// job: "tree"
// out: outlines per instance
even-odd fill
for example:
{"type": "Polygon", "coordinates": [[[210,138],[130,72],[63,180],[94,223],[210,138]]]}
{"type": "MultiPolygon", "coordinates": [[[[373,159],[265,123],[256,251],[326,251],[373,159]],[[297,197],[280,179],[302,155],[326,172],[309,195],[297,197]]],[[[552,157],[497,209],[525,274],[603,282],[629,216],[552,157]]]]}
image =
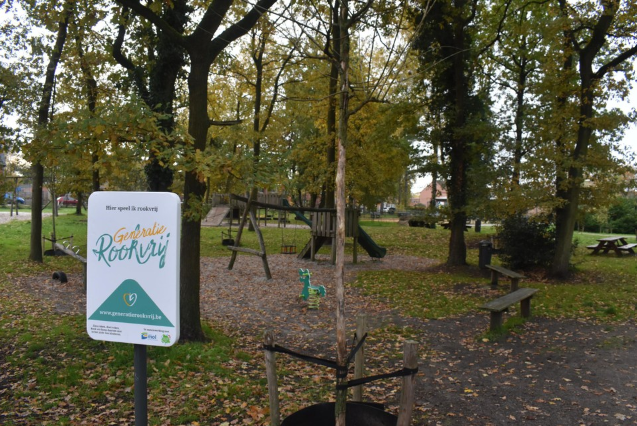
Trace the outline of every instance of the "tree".
{"type": "MultiPolygon", "coordinates": [[[[133,63],[133,58],[127,57],[122,49],[124,41],[131,18],[128,7],[123,8],[117,37],[113,45],[113,55],[117,62],[127,70],[141,98],[153,111],[161,115],[159,125],[168,138],[172,138],[175,127],[174,103],[176,94],[176,82],[186,62],[183,46],[174,42],[166,32],[159,30],[155,35],[150,27],[139,32],[139,36],[147,36],[144,43],[147,51],[146,65],[133,63]]],[[[149,152],[149,160],[145,167],[149,191],[169,191],[173,181],[173,171],[161,157],[161,153],[151,148],[149,152]]],[[[189,7],[186,0],[177,0],[168,5],[160,6],[162,20],[179,34],[183,34],[188,18],[189,7]]],[[[174,146],[175,140],[169,141],[169,145],[174,146]]]]}
{"type": "Polygon", "coordinates": [[[433,101],[431,109],[436,114],[440,113],[444,124],[442,139],[444,155],[448,158],[447,189],[451,217],[448,265],[464,265],[466,261],[466,246],[464,238],[464,231],[468,214],[471,169],[478,163],[479,153],[476,149],[484,142],[477,130],[480,126],[479,122],[485,117],[486,101],[476,94],[475,75],[476,54],[480,51],[475,43],[472,25],[477,16],[479,5],[479,0],[436,1],[427,13],[423,9],[416,17],[421,20],[425,12],[424,23],[414,46],[419,52],[423,68],[432,70],[431,88],[433,101]]]}
{"type": "Polygon", "coordinates": [[[533,102],[528,99],[533,94],[540,71],[540,60],[546,42],[539,28],[543,28],[547,19],[544,5],[521,1],[513,3],[515,7],[505,21],[498,44],[498,48],[487,52],[489,62],[493,62],[497,71],[493,73],[495,84],[502,88],[505,94],[504,102],[499,113],[504,128],[504,119],[510,119],[513,127],[511,141],[504,135],[502,145],[507,162],[502,165],[507,174],[503,174],[503,187],[509,192],[519,191],[524,164],[523,160],[532,150],[535,139],[530,123],[539,118],[533,107],[533,102]]]}
{"type": "MultiPolygon", "coordinates": [[[[208,79],[210,68],[221,52],[231,43],[247,33],[257,22],[260,17],[274,4],[276,0],[260,0],[238,20],[225,26],[219,35],[215,35],[226,19],[233,18],[233,0],[215,0],[204,10],[199,11],[203,14],[191,34],[185,35],[147,6],[143,5],[137,0],[117,0],[121,5],[127,7],[153,24],[168,37],[171,43],[181,46],[185,51],[190,61],[190,70],[188,76],[188,132],[192,140],[191,155],[205,151],[208,141],[208,130],[211,124],[208,114],[208,79]]],[[[180,304],[181,338],[188,340],[204,340],[200,319],[200,254],[201,206],[205,193],[205,180],[195,168],[185,171],[184,194],[184,216],[182,222],[182,244],[180,282],[181,303],[180,304]]]]}
{"type": "Polygon", "coordinates": [[[632,2],[621,2],[617,0],[602,0],[598,7],[589,2],[576,5],[567,4],[566,0],[559,0],[559,10],[561,14],[560,26],[565,29],[563,35],[565,40],[563,53],[564,72],[570,72],[576,61],[578,65],[577,105],[579,110],[572,123],[576,137],[571,145],[562,140],[557,140],[557,151],[562,155],[557,162],[556,193],[559,203],[556,209],[556,251],[552,266],[552,272],[555,276],[563,277],[568,276],[573,236],[579,204],[581,188],[586,168],[586,163],[591,145],[595,143],[593,136],[596,128],[595,115],[596,106],[603,79],[616,70],[621,70],[627,61],[637,54],[637,45],[634,38],[637,22],[634,15],[636,5],[632,2]]]}
{"type": "MultiPolygon", "coordinates": [[[[44,129],[49,121],[49,113],[54,82],[57,67],[60,60],[66,39],[69,21],[73,12],[74,2],[70,0],[65,2],[57,24],[57,33],[54,47],[51,52],[49,62],[45,72],[45,81],[42,90],[42,94],[38,110],[37,126],[36,133],[36,140],[38,137],[38,133],[44,129]]],[[[35,155],[32,159],[32,192],[31,227],[30,250],[29,258],[34,261],[39,262],[43,262],[42,253],[42,195],[44,175],[44,169],[41,154],[36,150],[35,155]]],[[[41,144],[45,141],[40,141],[35,142],[41,144]]]]}

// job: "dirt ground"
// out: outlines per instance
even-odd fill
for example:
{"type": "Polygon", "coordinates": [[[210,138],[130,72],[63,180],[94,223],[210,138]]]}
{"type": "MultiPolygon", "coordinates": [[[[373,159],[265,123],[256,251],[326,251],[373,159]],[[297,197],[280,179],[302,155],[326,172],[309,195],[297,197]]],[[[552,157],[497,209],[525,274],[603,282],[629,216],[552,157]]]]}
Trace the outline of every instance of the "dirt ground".
{"type": "MultiPolygon", "coordinates": [[[[421,348],[414,424],[449,425],[496,425],[515,424],[556,425],[606,425],[637,424],[637,368],[635,363],[637,327],[633,324],[608,326],[573,320],[551,320],[535,316],[518,331],[495,343],[477,339],[489,326],[488,313],[478,311],[465,317],[427,321],[403,317],[380,301],[362,295],[359,289],[348,287],[346,301],[349,330],[355,330],[354,319],[357,313],[369,313],[370,336],[375,330],[408,327],[414,331],[421,348]]],[[[256,346],[266,328],[274,329],[279,345],[313,355],[334,358],[335,335],[333,266],[324,260],[317,262],[299,260],[294,256],[276,254],[268,257],[273,280],[265,280],[261,260],[254,256],[240,256],[231,272],[227,269],[228,259],[202,259],[202,315],[236,336],[248,336],[247,341],[256,346]],[[323,299],[319,310],[309,310],[306,303],[298,299],[301,288],[298,278],[298,268],[309,268],[312,273],[312,284],[326,286],[328,296],[323,299]]],[[[61,284],[46,277],[34,277],[22,283],[36,296],[58,301],[55,308],[61,312],[83,313],[83,308],[75,304],[64,304],[64,293],[76,293],[82,278],[71,276],[69,284],[61,284]]],[[[380,261],[372,261],[364,255],[358,265],[346,264],[347,280],[351,282],[359,271],[377,269],[426,270],[434,265],[433,261],[414,257],[390,255],[380,261]]],[[[390,410],[396,407],[398,395],[394,384],[371,386],[372,398],[385,403],[390,410]]],[[[375,366],[381,369],[400,369],[402,360],[398,357],[375,366]]],[[[376,348],[396,347],[395,343],[377,339],[366,352],[371,355],[376,348]]],[[[488,279],[477,276],[476,281],[487,284],[488,279]]]]}

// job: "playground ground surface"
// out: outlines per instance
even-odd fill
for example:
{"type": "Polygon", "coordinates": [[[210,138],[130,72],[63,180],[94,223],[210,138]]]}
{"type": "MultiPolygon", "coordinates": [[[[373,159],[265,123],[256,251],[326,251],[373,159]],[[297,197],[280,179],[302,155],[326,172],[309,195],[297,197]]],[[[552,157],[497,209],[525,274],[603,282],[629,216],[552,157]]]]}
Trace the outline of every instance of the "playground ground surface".
{"type": "MultiPolygon", "coordinates": [[[[419,341],[421,358],[413,425],[502,425],[507,424],[570,425],[637,424],[637,369],[635,359],[637,327],[632,323],[607,325],[575,320],[563,320],[534,317],[497,341],[484,339],[489,322],[488,312],[477,311],[459,317],[428,320],[404,316],[377,298],[365,295],[360,287],[348,285],[346,299],[348,330],[353,334],[355,316],[360,312],[369,314],[370,334],[366,353],[369,375],[400,370],[402,341],[409,339],[419,341]]],[[[318,262],[299,260],[294,256],[276,254],[268,257],[274,279],[265,281],[261,260],[253,256],[239,256],[233,271],[227,271],[228,258],[202,258],[202,316],[236,338],[240,349],[255,356],[236,374],[265,375],[258,347],[265,329],[274,329],[279,344],[297,351],[333,359],[335,343],[335,301],[332,266],[324,259],[318,262]],[[298,268],[310,268],[313,285],[325,285],[327,293],[318,310],[310,310],[299,297],[298,268]]],[[[43,275],[21,279],[15,283],[15,291],[37,298],[50,305],[51,315],[84,313],[84,304],[77,303],[81,280],[77,274],[71,274],[69,283],[62,285],[43,275]]],[[[358,272],[382,269],[445,273],[438,261],[415,257],[389,255],[380,261],[373,261],[363,255],[360,264],[346,263],[346,280],[352,284],[358,272]]],[[[299,401],[302,391],[295,392],[294,360],[284,359],[283,364],[288,373],[281,380],[281,408],[284,415],[314,401],[299,401]]],[[[365,399],[384,403],[389,411],[395,411],[398,404],[400,379],[393,379],[369,384],[364,391],[365,399]]],[[[457,286],[456,292],[498,297],[490,288],[488,277],[474,267],[474,279],[457,286]]],[[[267,424],[262,420],[256,421],[247,415],[218,416],[200,424],[267,424]]],[[[315,385],[330,390],[332,373],[317,366],[315,370],[315,385]]],[[[267,407],[267,394],[261,404],[267,407]]]]}

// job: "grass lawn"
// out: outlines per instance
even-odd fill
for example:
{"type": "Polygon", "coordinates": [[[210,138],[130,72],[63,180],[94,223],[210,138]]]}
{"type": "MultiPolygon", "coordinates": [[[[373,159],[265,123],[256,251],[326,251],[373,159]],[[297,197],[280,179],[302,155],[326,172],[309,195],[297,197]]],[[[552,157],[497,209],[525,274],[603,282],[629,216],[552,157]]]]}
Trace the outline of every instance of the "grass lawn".
{"type": "MultiPolygon", "coordinates": [[[[49,273],[56,270],[81,271],[80,265],[72,259],[47,257],[42,265],[28,261],[30,227],[29,221],[13,221],[0,227],[0,269],[3,273],[0,277],[0,340],[0,424],[23,425],[130,424],[132,416],[132,346],[90,340],[85,331],[84,315],[59,315],[26,294],[21,294],[13,284],[26,276],[49,273]]],[[[205,343],[186,343],[167,348],[149,347],[149,400],[150,424],[220,424],[267,424],[267,397],[261,353],[242,350],[235,337],[226,336],[209,323],[205,328],[209,341],[205,343]]],[[[361,273],[354,284],[370,296],[383,299],[404,315],[422,318],[442,318],[467,315],[485,301],[483,293],[476,290],[489,284],[488,276],[477,268],[479,241],[488,238],[493,228],[483,227],[483,233],[467,232],[468,267],[445,268],[449,230],[402,227],[394,222],[367,221],[361,223],[368,234],[391,255],[403,255],[437,259],[440,264],[425,272],[401,271],[369,271],[361,273]]],[[[533,302],[533,314],[551,318],[572,318],[614,324],[636,320],[636,296],[637,256],[590,255],[586,247],[600,236],[586,233],[575,236],[578,244],[573,257],[574,274],[568,282],[551,281],[539,273],[528,273],[521,285],[540,289],[533,302]]],[[[73,244],[79,246],[81,255],[86,255],[86,216],[63,214],[56,219],[56,232],[59,237],[73,236],[73,244]]],[[[309,230],[266,228],[263,232],[268,249],[274,254],[282,244],[293,244],[302,249],[309,238],[309,230]]],[[[221,243],[223,228],[202,228],[202,256],[214,257],[229,256],[230,252],[221,243]]],[[[282,387],[282,392],[296,393],[295,399],[312,398],[310,386],[300,382],[295,390],[282,387]]],[[[242,244],[248,247],[259,247],[254,233],[244,232],[242,244]]],[[[300,380],[310,384],[320,378],[309,369],[300,380]]],[[[48,236],[52,230],[51,218],[45,218],[43,235],[48,236]]],[[[409,338],[409,330],[392,330],[409,338]]],[[[345,250],[351,251],[351,240],[345,250]]]]}

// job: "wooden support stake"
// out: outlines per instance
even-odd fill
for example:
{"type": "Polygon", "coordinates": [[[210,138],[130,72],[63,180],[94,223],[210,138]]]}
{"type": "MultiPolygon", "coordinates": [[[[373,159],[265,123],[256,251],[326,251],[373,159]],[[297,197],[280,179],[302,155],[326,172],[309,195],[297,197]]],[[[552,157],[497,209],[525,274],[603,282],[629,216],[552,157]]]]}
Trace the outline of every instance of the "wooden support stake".
{"type": "Polygon", "coordinates": [[[261,257],[264,269],[266,275],[266,279],[270,280],[272,277],[267,259],[266,249],[264,240],[261,232],[253,212],[249,211],[251,223],[252,222],[256,232],[260,246],[261,252],[261,257]]]}
{"type": "MultiPolygon", "coordinates": [[[[364,369],[364,350],[365,346],[364,344],[355,355],[354,364],[354,379],[359,379],[363,377],[365,372],[364,369]]],[[[363,337],[367,331],[367,314],[359,314],[357,317],[357,327],[356,331],[357,341],[354,343],[357,344],[363,337]]],[[[363,392],[362,385],[354,386],[352,400],[356,402],[362,402],[362,398],[363,392]]]]}
{"type": "Polygon", "coordinates": [[[358,244],[358,237],[355,236],[353,239],[353,263],[356,264],[357,264],[357,260],[358,244]]]}
{"type": "MultiPolygon", "coordinates": [[[[271,426],[280,426],[279,398],[276,365],[276,356],[274,352],[266,349],[264,350],[269,398],[271,426]]],[[[267,348],[275,345],[274,333],[270,330],[267,330],[264,335],[264,342],[267,348]]]]}
{"type": "MultiPolygon", "coordinates": [[[[403,376],[402,380],[402,388],[397,425],[398,426],[410,426],[414,402],[416,375],[403,376]]],[[[404,368],[415,369],[418,367],[418,344],[414,341],[406,341],[404,345],[404,368]]]]}

